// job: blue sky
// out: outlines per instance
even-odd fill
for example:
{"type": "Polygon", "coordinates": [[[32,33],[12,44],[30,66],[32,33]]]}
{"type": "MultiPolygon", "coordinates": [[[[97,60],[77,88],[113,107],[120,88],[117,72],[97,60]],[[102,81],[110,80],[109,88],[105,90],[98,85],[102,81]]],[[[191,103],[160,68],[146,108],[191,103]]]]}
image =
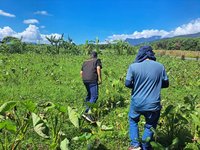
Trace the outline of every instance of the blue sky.
{"type": "Polygon", "coordinates": [[[139,38],[143,37],[145,38],[157,35],[164,37],[167,37],[185,34],[190,34],[200,32],[200,0],[14,0],[0,0],[0,39],[8,35],[18,37],[22,36],[24,41],[35,42],[47,42],[45,36],[55,35],[58,36],[64,33],[66,39],[68,35],[73,39],[73,41],[78,44],[85,43],[86,40],[94,40],[97,36],[101,42],[130,38],[139,38]]]}

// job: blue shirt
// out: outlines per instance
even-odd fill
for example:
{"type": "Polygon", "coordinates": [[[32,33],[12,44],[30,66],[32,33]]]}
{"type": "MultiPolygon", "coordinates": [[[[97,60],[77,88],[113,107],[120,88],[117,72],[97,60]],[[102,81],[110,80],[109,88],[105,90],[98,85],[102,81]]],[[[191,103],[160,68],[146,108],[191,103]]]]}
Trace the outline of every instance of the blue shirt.
{"type": "Polygon", "coordinates": [[[134,63],[130,65],[127,72],[126,81],[125,85],[130,88],[132,89],[132,93],[130,109],[129,115],[132,116],[134,113],[134,111],[152,111],[161,110],[160,97],[161,88],[164,88],[169,86],[168,78],[164,67],[162,64],[152,60],[145,60],[139,63],[134,63]]]}

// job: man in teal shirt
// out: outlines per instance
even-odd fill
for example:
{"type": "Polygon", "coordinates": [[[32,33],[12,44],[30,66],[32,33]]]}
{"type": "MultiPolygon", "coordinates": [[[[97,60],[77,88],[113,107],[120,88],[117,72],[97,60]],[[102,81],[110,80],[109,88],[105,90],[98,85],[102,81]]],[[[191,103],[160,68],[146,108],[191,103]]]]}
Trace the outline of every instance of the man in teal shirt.
{"type": "Polygon", "coordinates": [[[140,118],[140,115],[144,115],[146,122],[144,128],[144,132],[142,138],[142,142],[148,139],[152,140],[153,132],[149,128],[156,128],[160,115],[161,106],[160,101],[161,100],[160,96],[161,88],[168,88],[169,84],[168,78],[164,66],[160,63],[156,62],[156,58],[150,46],[142,46],[139,50],[134,63],[130,65],[127,72],[125,86],[132,89],[131,100],[129,115],[129,132],[131,141],[131,145],[129,150],[140,149],[141,146],[143,150],[152,150],[151,146],[149,142],[145,142],[139,143],[138,139],[139,139],[138,123],[140,118]]]}

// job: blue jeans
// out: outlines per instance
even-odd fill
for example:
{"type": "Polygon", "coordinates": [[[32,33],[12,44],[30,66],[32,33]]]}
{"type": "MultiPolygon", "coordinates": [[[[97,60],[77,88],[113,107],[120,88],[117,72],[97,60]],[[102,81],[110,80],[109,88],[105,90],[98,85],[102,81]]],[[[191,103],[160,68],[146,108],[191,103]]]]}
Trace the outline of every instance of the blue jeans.
{"type": "Polygon", "coordinates": [[[152,149],[150,143],[150,142],[143,142],[140,144],[139,140],[138,142],[139,136],[139,134],[138,123],[140,119],[140,117],[142,114],[145,118],[146,124],[145,122],[143,135],[142,137],[142,141],[148,140],[146,139],[149,138],[151,142],[153,135],[153,131],[151,131],[152,126],[155,130],[160,116],[160,110],[156,111],[151,111],[135,112],[136,113],[134,118],[130,117],[129,118],[129,134],[131,141],[131,146],[136,147],[142,146],[142,149],[145,150],[150,150],[152,149]]]}
{"type": "MultiPolygon", "coordinates": [[[[98,84],[96,83],[84,83],[85,86],[87,91],[87,95],[85,101],[86,102],[95,103],[97,101],[98,97],[98,84]]],[[[90,108],[87,106],[86,107],[85,113],[87,113],[88,112],[90,108]]]]}

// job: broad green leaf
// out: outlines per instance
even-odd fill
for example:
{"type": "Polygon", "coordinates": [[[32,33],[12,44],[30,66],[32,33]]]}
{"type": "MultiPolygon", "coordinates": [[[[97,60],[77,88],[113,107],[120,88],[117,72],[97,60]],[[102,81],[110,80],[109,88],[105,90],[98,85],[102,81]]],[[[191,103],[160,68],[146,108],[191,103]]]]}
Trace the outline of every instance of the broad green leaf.
{"type": "Polygon", "coordinates": [[[92,135],[91,133],[84,133],[83,135],[74,137],[72,140],[77,141],[85,141],[89,139],[92,135]]]}
{"type": "Polygon", "coordinates": [[[6,121],[6,125],[5,125],[7,130],[12,132],[16,132],[17,128],[15,123],[11,121],[7,120],[6,121]]]}
{"type": "Polygon", "coordinates": [[[44,138],[49,138],[49,128],[48,127],[42,119],[34,113],[32,113],[33,124],[35,132],[39,135],[44,138]]]}
{"type": "Polygon", "coordinates": [[[44,111],[47,111],[53,108],[55,108],[55,104],[51,102],[46,102],[43,107],[44,107],[44,111]]]}
{"type": "Polygon", "coordinates": [[[195,124],[200,125],[200,118],[193,114],[191,114],[192,119],[194,120],[195,124]]]}
{"type": "Polygon", "coordinates": [[[9,120],[4,120],[6,121],[0,122],[0,129],[5,129],[12,132],[16,132],[17,128],[15,123],[9,120]]]}
{"type": "Polygon", "coordinates": [[[100,127],[101,127],[102,122],[98,121],[96,121],[97,126],[100,127]]]}
{"type": "Polygon", "coordinates": [[[78,116],[79,116],[75,110],[68,106],[68,112],[69,118],[72,123],[75,127],[79,128],[79,120],[78,116]]]}
{"type": "Polygon", "coordinates": [[[166,106],[168,107],[166,108],[164,113],[162,115],[164,118],[166,116],[173,110],[174,106],[172,105],[168,105],[170,106],[166,106]]]}
{"type": "Polygon", "coordinates": [[[60,105],[56,105],[56,109],[60,112],[65,113],[67,112],[67,107],[65,106],[60,105]]]}
{"type": "Polygon", "coordinates": [[[5,126],[5,121],[1,121],[3,122],[0,122],[0,130],[4,128],[5,126]]]}
{"type": "Polygon", "coordinates": [[[35,126],[40,123],[43,122],[40,118],[39,116],[38,116],[34,113],[32,113],[33,126],[35,126]]]}
{"type": "Polygon", "coordinates": [[[22,106],[23,105],[31,112],[33,112],[36,108],[37,107],[36,103],[32,102],[34,101],[28,100],[24,102],[22,102],[22,106]]]}
{"type": "Polygon", "coordinates": [[[0,114],[6,113],[5,112],[10,110],[16,106],[17,102],[15,101],[11,101],[4,103],[0,108],[0,114]]]}
{"type": "Polygon", "coordinates": [[[65,139],[61,141],[60,145],[60,149],[63,150],[68,150],[69,148],[68,149],[69,143],[69,141],[66,137],[65,139]]]}
{"type": "Polygon", "coordinates": [[[105,131],[109,131],[113,130],[113,126],[109,125],[111,126],[102,125],[101,128],[101,130],[105,131]]]}

